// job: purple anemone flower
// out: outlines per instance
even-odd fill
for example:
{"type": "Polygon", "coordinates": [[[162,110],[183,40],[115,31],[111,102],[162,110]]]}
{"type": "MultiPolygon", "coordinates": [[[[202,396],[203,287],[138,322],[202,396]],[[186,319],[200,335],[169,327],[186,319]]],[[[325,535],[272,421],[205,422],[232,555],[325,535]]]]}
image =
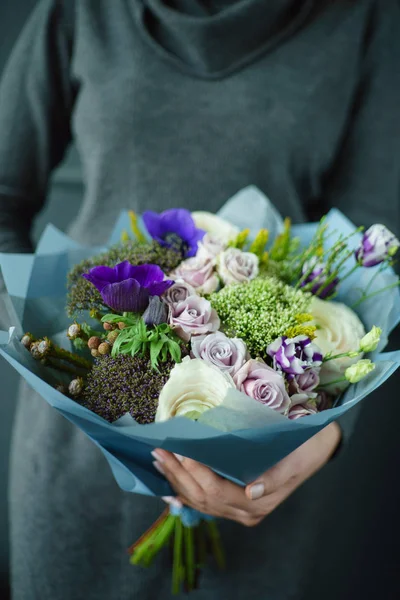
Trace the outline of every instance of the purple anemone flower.
{"type": "Polygon", "coordinates": [[[359,264],[365,267],[373,267],[383,262],[394,255],[399,247],[400,243],[396,236],[392,233],[383,225],[379,224],[374,224],[364,234],[361,242],[355,253],[356,259],[359,264]]]}
{"type": "Polygon", "coordinates": [[[121,312],[142,312],[148,307],[150,296],[161,296],[174,282],[171,280],[166,280],[163,272],[158,265],[150,264],[145,264],[138,266],[131,265],[128,261],[124,261],[112,268],[107,266],[98,266],[91,269],[88,274],[83,274],[83,277],[92,283],[99,291],[105,304],[114,310],[121,312]]]}
{"type": "Polygon", "coordinates": [[[162,245],[169,247],[175,247],[183,251],[184,257],[191,257],[196,255],[198,248],[198,242],[202,240],[205,234],[205,230],[197,229],[191,214],[187,209],[169,209],[159,214],[152,211],[145,211],[143,214],[143,220],[148,232],[152,238],[162,245]]]}
{"type": "Polygon", "coordinates": [[[304,263],[302,271],[303,276],[307,276],[302,280],[300,287],[306,287],[312,294],[324,299],[330,296],[335,290],[340,280],[336,277],[327,284],[326,283],[331,274],[327,270],[326,265],[315,257],[311,259],[304,263]]]}
{"type": "Polygon", "coordinates": [[[302,375],[307,369],[321,366],[323,358],[321,350],[306,335],[300,335],[294,338],[288,338],[285,336],[278,338],[268,346],[267,353],[273,360],[275,369],[283,371],[291,378],[297,375],[302,375]]]}

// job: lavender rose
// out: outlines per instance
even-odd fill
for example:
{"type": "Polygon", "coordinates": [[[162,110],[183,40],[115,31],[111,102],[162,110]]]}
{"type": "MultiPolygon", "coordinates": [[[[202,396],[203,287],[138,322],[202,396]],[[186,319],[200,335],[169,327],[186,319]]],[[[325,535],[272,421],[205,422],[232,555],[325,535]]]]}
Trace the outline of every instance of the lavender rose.
{"type": "Polygon", "coordinates": [[[239,370],[233,378],[238,389],[259,402],[282,414],[286,414],[290,405],[290,399],[286,390],[285,382],[281,374],[271,368],[263,362],[253,359],[249,359],[239,370]]]}
{"type": "Polygon", "coordinates": [[[288,416],[289,420],[294,420],[303,417],[312,415],[318,413],[318,410],[314,404],[310,403],[304,404],[297,404],[293,406],[289,409],[288,416]]]}
{"type": "Polygon", "coordinates": [[[225,285],[229,285],[247,282],[257,277],[259,270],[259,259],[255,254],[248,252],[243,252],[236,248],[229,248],[218,256],[217,263],[217,269],[218,273],[225,285]]]}
{"type": "Polygon", "coordinates": [[[314,367],[305,370],[302,374],[294,376],[290,381],[289,386],[289,392],[291,399],[291,403],[292,405],[306,402],[312,399],[316,399],[318,395],[314,390],[320,384],[319,369],[314,367]]]}
{"type": "Polygon", "coordinates": [[[177,281],[165,292],[161,298],[166,304],[170,306],[179,302],[186,300],[188,296],[195,295],[196,293],[195,289],[189,284],[182,280],[183,281],[177,281]]]}
{"type": "Polygon", "coordinates": [[[213,235],[206,233],[204,237],[198,244],[198,250],[196,256],[201,258],[208,259],[215,259],[222,251],[226,250],[227,244],[220,238],[215,235],[213,235]]]}
{"type": "Polygon", "coordinates": [[[177,267],[173,273],[174,280],[182,280],[194,288],[197,293],[210,294],[217,290],[219,283],[218,278],[214,271],[214,261],[209,258],[201,256],[195,256],[184,261],[177,267]]]}
{"type": "Polygon", "coordinates": [[[170,309],[169,323],[176,332],[178,336],[185,341],[189,341],[192,335],[200,335],[214,332],[218,330],[220,325],[220,320],[216,312],[212,307],[210,302],[204,298],[196,295],[191,295],[185,300],[173,305],[170,309]]]}
{"type": "Polygon", "coordinates": [[[217,367],[222,371],[228,373],[232,376],[242,367],[246,359],[247,353],[247,349],[245,343],[239,338],[229,338],[223,333],[218,331],[212,334],[194,337],[192,341],[192,353],[193,357],[202,359],[211,364],[217,367]]]}

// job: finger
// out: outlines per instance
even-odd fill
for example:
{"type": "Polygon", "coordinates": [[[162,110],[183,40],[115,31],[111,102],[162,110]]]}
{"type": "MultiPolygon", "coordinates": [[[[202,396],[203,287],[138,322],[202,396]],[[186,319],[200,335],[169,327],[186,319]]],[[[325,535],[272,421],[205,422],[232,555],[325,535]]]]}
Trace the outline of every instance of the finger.
{"type": "Polygon", "coordinates": [[[201,496],[203,492],[201,488],[187,470],[183,468],[182,463],[171,453],[161,449],[157,449],[152,452],[152,456],[156,459],[154,465],[161,473],[163,473],[178,494],[189,498],[193,498],[197,496],[201,496]]]}
{"type": "MultiPolygon", "coordinates": [[[[157,449],[153,455],[160,461],[163,470],[166,477],[185,504],[210,516],[221,517],[233,520],[248,526],[253,526],[259,522],[259,516],[251,514],[248,510],[238,508],[227,503],[223,493],[219,488],[218,484],[222,484],[221,488],[227,488],[228,482],[219,477],[206,467],[190,459],[185,458],[180,461],[171,453],[157,449]]],[[[243,489],[230,483],[230,485],[239,489],[246,508],[252,504],[246,499],[243,489]]]]}
{"type": "Polygon", "coordinates": [[[263,474],[255,481],[247,486],[245,491],[246,495],[250,500],[254,501],[259,499],[279,492],[280,488],[290,485],[296,478],[300,468],[297,456],[293,456],[294,452],[279,462],[263,474]]]}
{"type": "Polygon", "coordinates": [[[183,465],[202,488],[209,502],[214,503],[218,503],[230,506],[246,512],[253,510],[253,506],[246,496],[245,489],[219,476],[209,468],[202,464],[189,458],[184,458],[183,465]]]}

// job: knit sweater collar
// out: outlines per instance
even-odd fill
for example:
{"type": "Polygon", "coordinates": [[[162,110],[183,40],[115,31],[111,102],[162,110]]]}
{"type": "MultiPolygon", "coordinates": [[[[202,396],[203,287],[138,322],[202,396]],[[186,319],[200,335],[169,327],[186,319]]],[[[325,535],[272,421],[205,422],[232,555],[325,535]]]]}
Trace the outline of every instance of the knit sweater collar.
{"type": "Polygon", "coordinates": [[[169,59],[198,77],[209,78],[218,78],[241,68],[288,37],[302,25],[310,13],[315,0],[143,0],[141,16],[146,35],[169,59]]]}

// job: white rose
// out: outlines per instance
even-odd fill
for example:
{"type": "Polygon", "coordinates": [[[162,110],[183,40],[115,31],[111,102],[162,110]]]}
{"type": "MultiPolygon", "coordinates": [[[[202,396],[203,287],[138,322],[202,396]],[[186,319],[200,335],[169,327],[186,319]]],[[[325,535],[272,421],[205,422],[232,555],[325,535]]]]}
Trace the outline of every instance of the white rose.
{"type": "Polygon", "coordinates": [[[244,252],[236,248],[228,248],[217,257],[217,269],[218,273],[225,285],[229,285],[248,282],[258,276],[259,269],[259,259],[255,254],[248,252],[244,252]]]}
{"type": "Polygon", "coordinates": [[[238,228],[227,221],[212,213],[204,211],[194,211],[192,214],[196,227],[205,231],[210,234],[215,238],[218,238],[221,242],[226,244],[236,238],[240,231],[238,228]]]}
{"type": "MultiPolygon", "coordinates": [[[[311,303],[309,312],[314,316],[314,323],[317,327],[315,342],[322,351],[324,356],[329,353],[333,355],[357,351],[360,347],[360,342],[365,334],[364,326],[353,310],[341,303],[322,300],[314,296],[311,303]]],[[[344,357],[324,362],[321,368],[320,375],[321,384],[326,384],[343,376],[347,368],[359,360],[360,355],[352,358],[344,357]]],[[[331,394],[339,394],[349,385],[348,381],[323,388],[331,394]]]]}
{"type": "Polygon", "coordinates": [[[221,404],[224,400],[228,390],[235,387],[233,380],[228,374],[221,371],[216,367],[207,363],[201,359],[191,359],[187,357],[180,363],[175,365],[170,374],[169,379],[161,391],[155,421],[164,421],[176,416],[200,414],[221,404]]]}

